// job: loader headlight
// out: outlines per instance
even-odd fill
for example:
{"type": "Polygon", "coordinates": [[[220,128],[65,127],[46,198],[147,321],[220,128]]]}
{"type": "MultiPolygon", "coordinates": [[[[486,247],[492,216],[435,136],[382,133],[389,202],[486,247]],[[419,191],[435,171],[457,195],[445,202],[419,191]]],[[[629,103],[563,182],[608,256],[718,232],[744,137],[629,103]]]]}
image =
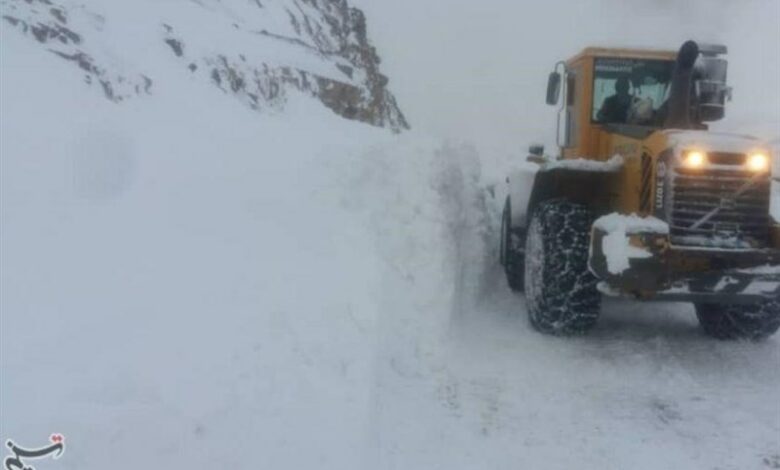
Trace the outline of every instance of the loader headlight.
{"type": "Polygon", "coordinates": [[[769,170],[770,164],[768,155],[763,153],[758,152],[749,155],[747,161],[747,165],[750,170],[756,172],[764,172],[769,170]]]}
{"type": "Polygon", "coordinates": [[[702,168],[707,162],[707,157],[705,153],[701,151],[693,150],[685,153],[682,160],[684,166],[688,168],[695,169],[702,168]]]}

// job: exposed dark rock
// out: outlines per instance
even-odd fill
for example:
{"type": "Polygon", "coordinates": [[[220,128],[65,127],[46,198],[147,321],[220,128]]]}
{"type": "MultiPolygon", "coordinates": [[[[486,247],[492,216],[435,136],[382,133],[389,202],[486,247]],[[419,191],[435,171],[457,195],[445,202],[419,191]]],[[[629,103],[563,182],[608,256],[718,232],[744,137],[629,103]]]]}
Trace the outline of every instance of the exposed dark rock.
{"type": "Polygon", "coordinates": [[[53,53],[65,59],[74,62],[84,71],[94,75],[100,75],[100,71],[94,64],[92,58],[85,54],[81,52],[77,52],[73,54],[67,54],[63,52],[52,50],[53,53]]]}
{"type": "Polygon", "coordinates": [[[67,18],[64,10],[60,8],[50,8],[50,13],[60,22],[64,24],[67,24],[67,18]]]}
{"type": "MultiPolygon", "coordinates": [[[[262,11],[251,15],[256,24],[233,15],[223,15],[223,0],[190,0],[213,16],[215,24],[222,22],[232,31],[246,34],[246,40],[237,51],[234,45],[215,50],[203,45],[202,38],[188,38],[179,31],[177,18],[169,17],[162,23],[160,45],[172,51],[172,57],[191,73],[211,82],[227,94],[235,96],[253,109],[283,108],[290,92],[303,93],[317,100],[337,114],[346,118],[400,131],[410,127],[388,88],[388,78],[380,72],[380,58],[368,39],[365,15],[360,10],[350,7],[346,0],[251,0],[240,8],[262,11]],[[294,65],[284,65],[284,56],[278,57],[273,51],[289,49],[294,65]],[[290,25],[278,25],[275,20],[263,22],[263,18],[278,18],[279,14],[287,16],[290,25]],[[261,54],[252,54],[259,49],[272,51],[267,59],[261,54]]],[[[83,3],[66,0],[38,0],[0,0],[6,23],[42,44],[59,57],[73,63],[86,74],[85,83],[98,85],[107,99],[119,102],[138,95],[150,94],[154,83],[149,72],[128,71],[116,59],[122,57],[122,51],[105,51],[105,44],[96,43],[94,36],[110,26],[109,21],[124,21],[124,18],[106,18],[83,3]]]]}
{"type": "MultiPolygon", "coordinates": [[[[50,0],[2,0],[0,3],[8,14],[3,17],[7,23],[46,46],[49,52],[76,65],[85,74],[85,83],[90,85],[97,83],[106,98],[115,102],[120,102],[131,96],[151,93],[152,81],[147,75],[139,74],[130,80],[120,72],[114,64],[100,63],[87,49],[83,36],[69,27],[68,10],[65,6],[55,4],[50,0]]],[[[101,29],[104,21],[102,15],[85,14],[87,22],[93,22],[96,29],[101,29]]],[[[85,9],[78,12],[84,13],[85,9]]]]}
{"type": "Polygon", "coordinates": [[[181,42],[175,39],[171,38],[166,38],[165,41],[171,48],[174,52],[177,57],[182,57],[183,53],[183,46],[181,42]]]}
{"type": "MultiPolygon", "coordinates": [[[[288,36],[263,29],[255,30],[256,34],[283,42],[316,54],[331,62],[346,78],[342,80],[301,69],[247,63],[244,55],[239,55],[240,62],[231,63],[227,54],[212,58],[201,58],[211,71],[211,80],[226,92],[231,92],[241,97],[253,108],[276,105],[284,100],[284,90],[293,89],[319,99],[325,106],[344,117],[399,131],[410,127],[388,88],[388,78],[379,71],[380,58],[368,39],[365,15],[359,10],[348,6],[347,0],[276,0],[292,6],[285,9],[296,36],[288,36]],[[262,79],[252,78],[258,75],[264,75],[262,79]],[[261,97],[266,97],[266,103],[262,103],[261,97]]],[[[167,37],[172,38],[173,30],[166,25],[167,37]]],[[[240,29],[240,25],[234,23],[233,28],[240,29]]],[[[191,72],[193,61],[188,61],[191,72]]]]}
{"type": "MultiPolygon", "coordinates": [[[[22,22],[16,18],[6,15],[5,14],[2,18],[13,26],[17,26],[22,22]]],[[[24,28],[25,32],[27,29],[26,25],[25,24],[24,28]]]]}
{"type": "Polygon", "coordinates": [[[337,68],[340,70],[351,79],[352,77],[353,79],[353,68],[351,67],[340,64],[336,64],[337,68]]]}

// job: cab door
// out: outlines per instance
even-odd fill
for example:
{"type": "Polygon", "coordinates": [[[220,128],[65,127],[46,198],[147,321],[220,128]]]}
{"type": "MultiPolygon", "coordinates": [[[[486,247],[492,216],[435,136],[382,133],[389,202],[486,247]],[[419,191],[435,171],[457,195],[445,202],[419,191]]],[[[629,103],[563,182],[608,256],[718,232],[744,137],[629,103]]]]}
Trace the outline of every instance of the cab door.
{"type": "Polygon", "coordinates": [[[589,94],[586,86],[585,69],[581,61],[567,68],[564,101],[558,116],[558,128],[557,142],[564,158],[584,158],[589,156],[583,147],[586,140],[584,133],[587,129],[587,121],[583,117],[583,108],[587,113],[588,104],[586,100],[589,94]]]}

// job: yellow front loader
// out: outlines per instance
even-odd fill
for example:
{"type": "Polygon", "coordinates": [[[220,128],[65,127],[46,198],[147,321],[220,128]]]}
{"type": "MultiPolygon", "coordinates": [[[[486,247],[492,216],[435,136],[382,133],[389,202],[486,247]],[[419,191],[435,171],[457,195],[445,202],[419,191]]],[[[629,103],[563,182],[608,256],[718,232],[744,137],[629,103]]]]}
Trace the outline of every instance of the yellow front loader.
{"type": "Polygon", "coordinates": [[[754,137],[708,131],[707,123],[723,118],[731,90],[726,81],[726,47],[687,41],[678,52],[619,49],[588,48],[567,61],[558,63],[548,80],[547,104],[558,106],[558,156],[546,156],[542,146],[531,146],[528,160],[539,164],[538,172],[516,171],[509,175],[509,192],[503,212],[500,253],[509,286],[525,294],[530,321],[539,331],[555,334],[583,333],[596,324],[603,295],[629,297],[641,300],[672,300],[693,302],[704,332],[720,339],[765,339],[780,328],[780,224],[770,216],[773,148],[754,137]]]}

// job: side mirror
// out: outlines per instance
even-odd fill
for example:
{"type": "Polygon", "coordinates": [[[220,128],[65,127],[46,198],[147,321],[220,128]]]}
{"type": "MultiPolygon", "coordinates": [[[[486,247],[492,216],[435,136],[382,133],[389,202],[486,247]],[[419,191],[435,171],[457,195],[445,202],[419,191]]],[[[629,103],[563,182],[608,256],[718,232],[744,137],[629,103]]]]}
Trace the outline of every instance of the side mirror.
{"type": "Polygon", "coordinates": [[[546,98],[546,103],[549,105],[556,105],[559,100],[561,88],[561,74],[558,72],[551,72],[548,78],[548,82],[546,98]]]}
{"type": "Polygon", "coordinates": [[[697,94],[699,107],[699,118],[705,122],[718,120],[723,118],[725,114],[725,103],[730,97],[731,93],[731,89],[727,84],[726,78],[728,65],[726,60],[718,57],[712,57],[704,56],[699,58],[698,69],[703,78],[695,82],[695,89],[697,94]]]}

